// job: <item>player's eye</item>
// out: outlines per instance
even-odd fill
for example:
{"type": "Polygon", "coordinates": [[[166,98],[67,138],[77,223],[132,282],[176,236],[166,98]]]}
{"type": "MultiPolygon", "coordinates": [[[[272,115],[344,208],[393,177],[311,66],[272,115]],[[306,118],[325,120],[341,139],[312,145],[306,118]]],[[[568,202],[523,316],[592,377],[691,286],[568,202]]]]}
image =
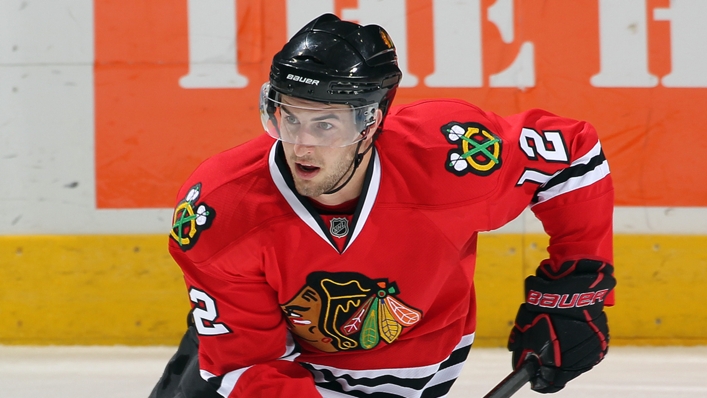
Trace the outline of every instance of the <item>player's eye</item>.
{"type": "Polygon", "coordinates": [[[325,122],[319,122],[316,124],[316,128],[320,130],[327,131],[333,128],[334,127],[331,123],[325,122]]]}
{"type": "Polygon", "coordinates": [[[287,124],[296,125],[294,124],[299,124],[299,122],[297,118],[291,115],[285,114],[283,118],[283,119],[287,124]]]}

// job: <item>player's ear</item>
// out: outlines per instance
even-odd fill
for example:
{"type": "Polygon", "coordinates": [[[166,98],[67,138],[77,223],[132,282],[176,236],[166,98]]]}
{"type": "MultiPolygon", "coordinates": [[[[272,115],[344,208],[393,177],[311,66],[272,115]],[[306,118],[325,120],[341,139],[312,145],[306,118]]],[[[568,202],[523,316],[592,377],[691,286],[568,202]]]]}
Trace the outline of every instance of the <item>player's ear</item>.
{"type": "Polygon", "coordinates": [[[383,113],[381,109],[377,109],[376,111],[375,118],[375,123],[376,129],[382,124],[383,118],[383,113]]]}

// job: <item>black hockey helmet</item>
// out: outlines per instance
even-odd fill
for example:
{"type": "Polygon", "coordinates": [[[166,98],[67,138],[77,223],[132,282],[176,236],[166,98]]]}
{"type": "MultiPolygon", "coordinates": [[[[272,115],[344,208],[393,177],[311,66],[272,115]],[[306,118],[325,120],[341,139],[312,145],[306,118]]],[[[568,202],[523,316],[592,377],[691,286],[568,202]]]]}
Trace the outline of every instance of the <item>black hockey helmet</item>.
{"type": "Polygon", "coordinates": [[[397,57],[393,43],[386,31],[378,25],[363,26],[343,20],[332,14],[324,14],[309,23],[293,36],[273,58],[268,82],[264,85],[261,94],[261,110],[264,124],[273,115],[282,95],[329,104],[347,104],[356,110],[356,123],[360,133],[374,122],[375,109],[381,109],[384,118],[393,99],[402,76],[397,64],[397,57]]]}

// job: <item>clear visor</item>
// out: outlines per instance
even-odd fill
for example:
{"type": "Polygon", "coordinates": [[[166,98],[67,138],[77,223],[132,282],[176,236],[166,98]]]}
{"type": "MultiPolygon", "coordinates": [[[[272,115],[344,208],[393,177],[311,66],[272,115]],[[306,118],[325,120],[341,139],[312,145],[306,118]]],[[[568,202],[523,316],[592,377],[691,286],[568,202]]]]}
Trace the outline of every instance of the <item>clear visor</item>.
{"type": "Polygon", "coordinates": [[[272,137],[287,143],[310,146],[339,147],[344,147],[358,142],[365,138],[368,127],[375,123],[375,115],[379,104],[373,104],[357,107],[341,104],[330,104],[306,100],[288,96],[282,96],[270,88],[270,83],[266,83],[261,87],[260,102],[260,111],[261,121],[266,132],[272,137]]]}

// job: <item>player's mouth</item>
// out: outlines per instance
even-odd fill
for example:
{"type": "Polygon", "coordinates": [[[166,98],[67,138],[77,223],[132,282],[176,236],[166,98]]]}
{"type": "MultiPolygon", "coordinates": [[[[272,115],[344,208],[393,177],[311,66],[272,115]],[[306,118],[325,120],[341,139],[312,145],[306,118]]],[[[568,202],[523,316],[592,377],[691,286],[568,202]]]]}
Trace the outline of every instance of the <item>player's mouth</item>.
{"type": "Polygon", "coordinates": [[[305,163],[295,163],[295,170],[297,175],[301,178],[310,179],[317,175],[320,170],[320,167],[315,166],[311,164],[305,163]]]}

